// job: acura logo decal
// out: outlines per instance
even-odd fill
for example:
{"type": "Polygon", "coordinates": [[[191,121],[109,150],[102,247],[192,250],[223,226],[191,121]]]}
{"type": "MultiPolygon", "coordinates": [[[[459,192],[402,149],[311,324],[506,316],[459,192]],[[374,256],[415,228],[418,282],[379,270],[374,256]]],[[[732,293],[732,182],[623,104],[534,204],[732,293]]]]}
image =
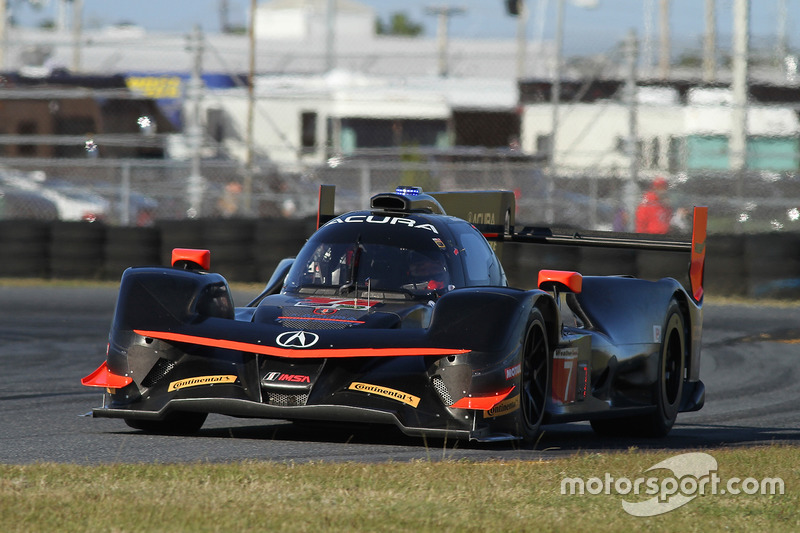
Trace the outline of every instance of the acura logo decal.
{"type": "Polygon", "coordinates": [[[283,347],[290,348],[307,348],[314,345],[319,340],[319,336],[313,333],[301,331],[284,332],[276,338],[277,344],[283,347]]]}

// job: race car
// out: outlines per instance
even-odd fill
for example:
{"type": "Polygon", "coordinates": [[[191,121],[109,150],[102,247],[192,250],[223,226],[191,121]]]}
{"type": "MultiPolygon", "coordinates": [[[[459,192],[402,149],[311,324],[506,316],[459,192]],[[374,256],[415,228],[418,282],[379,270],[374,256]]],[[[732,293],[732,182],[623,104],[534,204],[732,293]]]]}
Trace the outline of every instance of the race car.
{"type": "Polygon", "coordinates": [[[333,188],[322,186],[317,229],[295,257],[281,261],[262,293],[243,307],[235,307],[227,280],[211,271],[209,250],[175,249],[170,267],[131,267],[123,273],[105,361],[81,383],[105,389],[102,406],[93,410],[93,416],[121,418],[131,427],[149,432],[189,434],[198,431],[210,413],[253,418],[394,425],[407,435],[486,441],[517,439],[533,441],[545,425],[587,419],[598,433],[666,436],[680,412],[702,408],[705,388],[699,376],[707,208],[695,208],[692,242],[618,236],[566,234],[530,229],[514,231],[514,194],[508,191],[426,193],[415,187],[374,195],[369,209],[334,216],[333,188]],[[653,281],[624,276],[585,276],[571,270],[545,270],[529,273],[536,289],[510,288],[498,254],[504,242],[638,248],[687,252],[690,287],[670,278],[653,281]]]}

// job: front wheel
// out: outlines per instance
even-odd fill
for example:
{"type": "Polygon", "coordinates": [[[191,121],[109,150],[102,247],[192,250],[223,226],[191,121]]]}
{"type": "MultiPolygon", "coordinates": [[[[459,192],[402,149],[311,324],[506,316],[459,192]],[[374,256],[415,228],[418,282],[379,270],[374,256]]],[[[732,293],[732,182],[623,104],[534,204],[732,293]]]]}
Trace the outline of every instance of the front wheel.
{"type": "Polygon", "coordinates": [[[526,333],[522,349],[520,407],[517,419],[517,425],[520,436],[527,442],[533,441],[538,434],[543,419],[550,388],[550,354],[544,319],[540,311],[536,308],[531,316],[526,333]]]}

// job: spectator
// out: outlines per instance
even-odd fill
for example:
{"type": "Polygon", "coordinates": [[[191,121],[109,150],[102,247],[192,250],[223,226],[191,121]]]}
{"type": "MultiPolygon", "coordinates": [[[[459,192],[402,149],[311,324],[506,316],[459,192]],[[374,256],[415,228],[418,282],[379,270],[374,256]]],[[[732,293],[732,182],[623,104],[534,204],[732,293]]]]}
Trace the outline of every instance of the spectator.
{"type": "Polygon", "coordinates": [[[219,215],[225,218],[229,218],[237,214],[239,208],[239,204],[242,188],[241,184],[234,182],[230,182],[225,187],[223,194],[220,198],[217,205],[219,215]]]}
{"type": "Polygon", "coordinates": [[[636,209],[635,218],[635,231],[638,233],[665,234],[669,232],[672,215],[672,210],[667,204],[664,197],[668,186],[667,180],[661,177],[655,179],[649,190],[644,193],[642,201],[636,209]]]}
{"type": "Polygon", "coordinates": [[[679,232],[686,232],[691,230],[691,222],[692,221],[688,220],[689,216],[689,209],[682,207],[675,209],[675,210],[670,222],[672,229],[679,232]]]}
{"type": "Polygon", "coordinates": [[[629,222],[628,214],[623,207],[619,207],[615,212],[613,221],[612,228],[614,232],[624,232],[629,231],[628,226],[628,220],[629,222]]]}

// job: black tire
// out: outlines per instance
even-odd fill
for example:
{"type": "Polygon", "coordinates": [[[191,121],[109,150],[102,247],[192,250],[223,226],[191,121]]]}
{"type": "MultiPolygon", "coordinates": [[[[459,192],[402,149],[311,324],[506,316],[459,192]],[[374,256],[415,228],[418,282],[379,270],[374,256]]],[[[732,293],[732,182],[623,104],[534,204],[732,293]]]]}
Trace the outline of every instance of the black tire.
{"type": "Polygon", "coordinates": [[[660,351],[658,380],[654,396],[655,410],[648,415],[611,419],[591,420],[591,426],[596,432],[603,435],[617,436],[664,437],[669,433],[676,420],[682,398],[687,347],[685,323],[678,303],[673,300],[668,307],[660,351]]]}
{"type": "Polygon", "coordinates": [[[661,357],[659,368],[659,379],[658,408],[656,412],[650,419],[650,431],[653,436],[662,437],[668,434],[676,420],[682,397],[687,348],[686,339],[686,330],[683,317],[677,302],[672,301],[668,309],[666,325],[662,342],[661,357]]]}
{"type": "Polygon", "coordinates": [[[204,423],[207,417],[207,413],[191,412],[177,412],[169,414],[164,420],[154,420],[126,419],[125,422],[129,427],[149,433],[169,435],[187,435],[197,433],[204,423]]]}
{"type": "Polygon", "coordinates": [[[522,367],[521,374],[520,406],[517,417],[517,426],[519,434],[527,443],[533,441],[538,435],[549,396],[551,369],[550,352],[544,319],[539,309],[534,309],[531,315],[524,340],[521,363],[522,367]]]}

